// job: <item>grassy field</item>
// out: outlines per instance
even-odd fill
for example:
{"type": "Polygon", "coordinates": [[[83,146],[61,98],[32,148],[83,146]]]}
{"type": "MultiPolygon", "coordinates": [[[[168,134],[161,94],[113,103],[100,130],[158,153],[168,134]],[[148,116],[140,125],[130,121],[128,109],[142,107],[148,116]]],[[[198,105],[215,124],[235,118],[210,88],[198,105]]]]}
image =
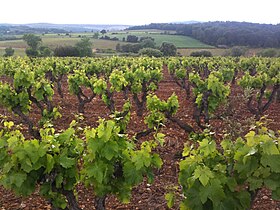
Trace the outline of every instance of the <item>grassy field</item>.
{"type": "MultiPolygon", "coordinates": [[[[91,38],[93,45],[93,50],[96,51],[96,49],[111,49],[115,50],[117,44],[127,44],[127,42],[122,42],[123,37],[127,38],[127,35],[135,35],[139,37],[146,37],[148,36],[154,38],[157,46],[160,46],[162,42],[169,42],[175,44],[179,52],[183,55],[189,55],[191,52],[190,48],[194,51],[200,49],[208,49],[214,52],[213,55],[217,55],[214,47],[204,44],[199,41],[186,36],[175,35],[169,32],[171,34],[164,34],[164,31],[156,30],[143,30],[139,31],[122,31],[111,33],[104,34],[111,37],[117,37],[121,41],[116,41],[96,39],[92,38],[95,33],[73,33],[69,35],[63,34],[46,34],[42,36],[42,43],[54,50],[57,46],[70,45],[75,45],[81,38],[85,36],[91,38]]],[[[7,47],[11,47],[15,49],[15,55],[19,56],[23,56],[25,55],[24,51],[27,45],[23,40],[13,40],[11,41],[0,41],[0,56],[4,55],[4,49],[7,47]]],[[[218,56],[220,54],[217,52],[218,56]]]]}
{"type": "MultiPolygon", "coordinates": [[[[25,49],[23,48],[14,48],[15,52],[14,55],[17,56],[22,56],[20,57],[25,56],[25,49]]],[[[5,46],[4,48],[0,47],[0,57],[4,55],[5,53],[5,46]]]]}
{"type": "Polygon", "coordinates": [[[22,40],[12,40],[10,41],[0,41],[0,48],[12,47],[13,48],[26,48],[27,46],[27,44],[22,40]]]}
{"type": "MultiPolygon", "coordinates": [[[[169,42],[174,44],[178,48],[183,48],[206,49],[210,49],[214,47],[202,43],[199,41],[186,36],[173,35],[171,31],[170,34],[164,34],[164,32],[159,30],[142,30],[140,31],[121,31],[112,33],[112,32],[106,34],[107,36],[119,38],[120,41],[115,41],[95,39],[92,38],[95,33],[73,33],[69,35],[63,34],[46,34],[42,36],[42,41],[44,45],[48,46],[52,49],[54,49],[58,46],[69,45],[75,45],[81,38],[85,36],[91,38],[93,45],[94,50],[97,49],[115,49],[118,43],[122,44],[126,44],[128,42],[122,42],[123,37],[127,38],[127,35],[135,35],[139,37],[146,37],[148,36],[154,38],[157,46],[160,46],[162,42],[169,42]]],[[[0,41],[1,54],[4,54],[3,49],[10,47],[14,48],[17,55],[21,55],[24,54],[24,50],[28,45],[22,40],[13,40],[11,41],[0,41]]]]}
{"type": "MultiPolygon", "coordinates": [[[[100,40],[92,39],[94,48],[105,49],[109,48],[114,49],[117,43],[127,43],[122,41],[122,39],[127,37],[127,35],[135,35],[139,37],[146,37],[148,36],[154,38],[157,46],[160,46],[162,42],[169,42],[174,44],[178,48],[188,48],[207,49],[214,48],[214,47],[203,43],[197,40],[190,37],[171,34],[175,32],[170,31],[170,34],[164,34],[163,35],[164,31],[156,30],[143,30],[139,31],[126,31],[112,32],[104,34],[112,38],[116,37],[121,41],[119,42],[107,40],[100,40]]],[[[76,33],[71,35],[71,37],[63,35],[59,36],[55,34],[44,35],[43,40],[48,46],[52,47],[58,44],[74,44],[82,37],[87,37],[92,38],[95,33],[76,33]]]]}
{"type": "MultiPolygon", "coordinates": [[[[72,46],[76,44],[81,38],[77,36],[68,37],[64,36],[44,36],[43,38],[42,36],[42,41],[43,45],[45,45],[51,48],[51,49],[55,49],[57,46],[72,45],[72,46]]],[[[11,47],[15,49],[15,53],[19,51],[19,54],[24,54],[24,51],[27,46],[27,44],[22,40],[14,40],[10,41],[0,41],[0,56],[4,54],[4,49],[7,47],[11,47]]],[[[93,44],[93,48],[96,49],[115,49],[117,44],[121,42],[115,41],[106,40],[94,39],[92,37],[91,41],[93,44]]]]}
{"type": "MultiPolygon", "coordinates": [[[[81,38],[73,37],[43,37],[42,39],[43,45],[49,46],[49,47],[53,49],[57,47],[57,46],[70,45],[75,45],[80,39],[81,38]]],[[[96,48],[106,49],[111,48],[115,49],[116,45],[119,42],[106,40],[92,39],[93,47],[96,48]]],[[[3,48],[9,47],[16,48],[26,48],[27,46],[27,44],[22,40],[14,40],[10,41],[0,41],[0,47],[3,48]]]]}
{"type": "Polygon", "coordinates": [[[120,32],[108,33],[107,35],[111,37],[116,37],[120,39],[118,40],[121,40],[129,35],[135,35],[139,37],[153,37],[156,43],[158,47],[159,46],[164,42],[168,42],[172,43],[178,48],[195,48],[199,49],[204,48],[202,49],[209,48],[214,48],[214,47],[203,43],[197,40],[190,37],[178,35],[170,34],[163,34],[161,33],[163,32],[154,30],[155,31],[124,31],[120,32]]]}
{"type": "MultiPolygon", "coordinates": [[[[207,48],[208,49],[213,47],[205,44],[195,39],[185,36],[175,35],[170,32],[170,34],[166,34],[162,31],[156,30],[152,30],[146,31],[122,31],[111,33],[104,34],[111,37],[117,37],[121,42],[124,36],[125,39],[129,35],[135,35],[139,37],[146,37],[148,36],[154,38],[157,45],[160,46],[162,42],[169,42],[174,44],[178,48],[194,48],[203,49],[207,48]]],[[[44,44],[52,48],[62,45],[73,45],[79,41],[81,37],[85,36],[91,38],[94,46],[94,48],[105,49],[109,48],[114,49],[118,42],[114,41],[106,40],[98,40],[92,38],[95,33],[77,33],[70,36],[63,34],[60,35],[56,34],[45,34],[42,38],[44,44]]],[[[27,46],[23,40],[14,40],[12,41],[0,41],[0,47],[7,47],[9,46],[15,48],[25,48],[27,46]]],[[[126,43],[125,41],[120,43],[126,43]]]]}

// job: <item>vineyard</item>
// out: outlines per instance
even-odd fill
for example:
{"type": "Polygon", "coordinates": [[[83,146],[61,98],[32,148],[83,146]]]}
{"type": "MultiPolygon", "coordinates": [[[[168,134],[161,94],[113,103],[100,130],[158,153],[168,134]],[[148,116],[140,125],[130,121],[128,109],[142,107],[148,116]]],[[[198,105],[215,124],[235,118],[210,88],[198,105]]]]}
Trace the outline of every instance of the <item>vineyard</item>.
{"type": "Polygon", "coordinates": [[[125,58],[121,57],[103,58],[0,58],[0,208],[5,209],[67,209],[71,210],[88,209],[194,209],[280,209],[280,60],[275,58],[227,58],[223,57],[201,58],[125,58]]]}

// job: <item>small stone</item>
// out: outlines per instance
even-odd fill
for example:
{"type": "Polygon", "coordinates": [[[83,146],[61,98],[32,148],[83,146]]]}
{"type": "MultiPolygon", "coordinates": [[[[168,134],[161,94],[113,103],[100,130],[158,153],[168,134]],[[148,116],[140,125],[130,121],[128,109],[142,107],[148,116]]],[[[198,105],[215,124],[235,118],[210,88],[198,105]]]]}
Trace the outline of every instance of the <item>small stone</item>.
{"type": "Polygon", "coordinates": [[[26,204],[22,203],[20,204],[20,208],[25,208],[26,206],[26,204]]]}
{"type": "Polygon", "coordinates": [[[265,196],[262,197],[262,199],[267,200],[269,197],[265,195],[265,196]]]}

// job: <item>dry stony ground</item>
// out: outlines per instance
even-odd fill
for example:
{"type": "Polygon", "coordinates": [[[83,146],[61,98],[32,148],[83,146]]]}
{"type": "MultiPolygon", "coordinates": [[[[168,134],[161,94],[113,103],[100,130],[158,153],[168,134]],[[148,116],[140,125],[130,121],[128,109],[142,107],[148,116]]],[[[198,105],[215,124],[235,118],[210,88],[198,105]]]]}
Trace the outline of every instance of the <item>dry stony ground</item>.
{"type": "MultiPolygon", "coordinates": [[[[165,193],[173,186],[177,185],[178,168],[179,158],[184,144],[187,140],[187,134],[182,130],[172,123],[167,122],[166,126],[162,131],[166,136],[164,147],[157,149],[164,162],[163,168],[155,172],[156,175],[154,183],[150,185],[145,181],[133,189],[131,202],[128,204],[122,204],[116,200],[114,196],[109,196],[106,200],[106,207],[109,209],[139,209],[144,210],[153,209],[167,209],[166,202],[164,198],[165,193]]],[[[0,210],[14,210],[18,209],[25,210],[50,209],[50,205],[43,199],[36,192],[27,198],[17,197],[11,192],[0,187],[0,210]]],[[[192,100],[186,98],[184,91],[181,90],[164,70],[165,75],[164,80],[160,83],[160,87],[156,94],[162,99],[166,99],[174,92],[178,95],[180,103],[180,109],[176,116],[186,122],[195,125],[192,119],[192,100]]],[[[54,102],[60,105],[63,117],[57,121],[56,126],[60,129],[66,127],[74,117],[76,112],[77,102],[76,98],[68,94],[66,79],[64,82],[64,90],[65,96],[62,101],[56,94],[54,102]]],[[[234,122],[243,122],[243,128],[246,128],[246,124],[250,123],[251,115],[247,110],[238,88],[233,86],[233,92],[231,98],[234,106],[232,110],[234,113],[232,120],[234,122]]],[[[99,116],[108,118],[108,112],[106,108],[100,100],[96,99],[86,107],[85,115],[85,119],[88,125],[97,126],[96,122],[99,116]]],[[[272,201],[269,190],[263,189],[258,195],[254,203],[253,209],[258,210],[280,210],[280,202],[272,201]]],[[[87,210],[94,209],[93,204],[93,192],[89,189],[85,189],[81,184],[77,188],[79,201],[81,208],[87,210]]],[[[269,127],[276,130],[280,130],[280,104],[274,103],[266,114],[272,121],[269,127]]],[[[145,128],[143,118],[137,117],[133,110],[132,119],[129,127],[130,135],[145,128]]],[[[223,121],[213,120],[212,125],[215,129],[217,138],[221,136],[223,131],[227,129],[223,121]]],[[[4,109],[0,108],[0,114],[8,113],[4,109]]],[[[178,209],[178,203],[176,203],[174,209],[178,209]]],[[[35,119],[39,117],[34,114],[33,118],[35,119]]],[[[10,114],[10,118],[15,119],[10,114]]]]}

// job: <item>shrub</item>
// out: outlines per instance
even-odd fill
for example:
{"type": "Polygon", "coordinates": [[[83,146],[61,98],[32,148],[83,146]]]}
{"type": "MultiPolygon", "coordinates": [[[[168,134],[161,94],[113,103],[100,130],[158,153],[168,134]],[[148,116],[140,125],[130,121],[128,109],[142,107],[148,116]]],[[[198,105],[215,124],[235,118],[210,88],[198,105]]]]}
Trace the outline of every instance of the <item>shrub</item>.
{"type": "Polygon", "coordinates": [[[5,52],[4,57],[14,56],[12,55],[14,55],[14,51],[16,51],[11,47],[7,47],[9,48],[5,48],[5,52]]]}
{"type": "Polygon", "coordinates": [[[160,50],[163,54],[165,56],[176,56],[177,50],[176,46],[172,43],[163,42],[160,48],[160,50]]]}
{"type": "Polygon", "coordinates": [[[156,44],[153,39],[147,38],[140,41],[141,48],[156,48],[156,44]]]}
{"type": "Polygon", "coordinates": [[[40,46],[39,49],[39,56],[42,57],[47,57],[52,55],[53,53],[53,52],[49,47],[45,46],[40,46]]]}
{"type": "Polygon", "coordinates": [[[225,53],[225,56],[230,56],[237,57],[244,56],[246,54],[247,48],[245,47],[244,47],[237,46],[233,47],[225,53]]]}
{"type": "Polygon", "coordinates": [[[58,57],[78,57],[79,55],[79,51],[76,47],[70,46],[61,46],[57,47],[54,51],[54,55],[58,57]]]}
{"type": "Polygon", "coordinates": [[[263,57],[277,57],[277,51],[275,49],[269,48],[270,49],[265,49],[258,53],[257,55],[263,57]]]}
{"type": "Polygon", "coordinates": [[[213,56],[211,52],[209,51],[203,50],[201,51],[196,51],[191,53],[190,56],[195,57],[212,57],[213,56]]]}
{"type": "Polygon", "coordinates": [[[121,48],[121,52],[132,53],[138,53],[141,48],[142,47],[138,44],[124,44],[126,45],[121,45],[120,48],[121,48]]]}
{"type": "Polygon", "coordinates": [[[39,56],[39,51],[35,49],[29,47],[29,48],[26,49],[25,52],[28,57],[35,57],[39,56]]]}
{"type": "Polygon", "coordinates": [[[136,43],[138,42],[138,37],[134,35],[128,35],[127,38],[126,42],[127,40],[127,42],[136,43]]]}
{"type": "Polygon", "coordinates": [[[144,48],[140,50],[139,53],[141,55],[147,56],[150,57],[159,57],[163,56],[162,52],[160,50],[151,48],[144,48]]]}
{"type": "Polygon", "coordinates": [[[79,52],[79,56],[82,57],[91,57],[93,55],[92,48],[92,44],[89,38],[82,38],[75,46],[79,52]]]}

